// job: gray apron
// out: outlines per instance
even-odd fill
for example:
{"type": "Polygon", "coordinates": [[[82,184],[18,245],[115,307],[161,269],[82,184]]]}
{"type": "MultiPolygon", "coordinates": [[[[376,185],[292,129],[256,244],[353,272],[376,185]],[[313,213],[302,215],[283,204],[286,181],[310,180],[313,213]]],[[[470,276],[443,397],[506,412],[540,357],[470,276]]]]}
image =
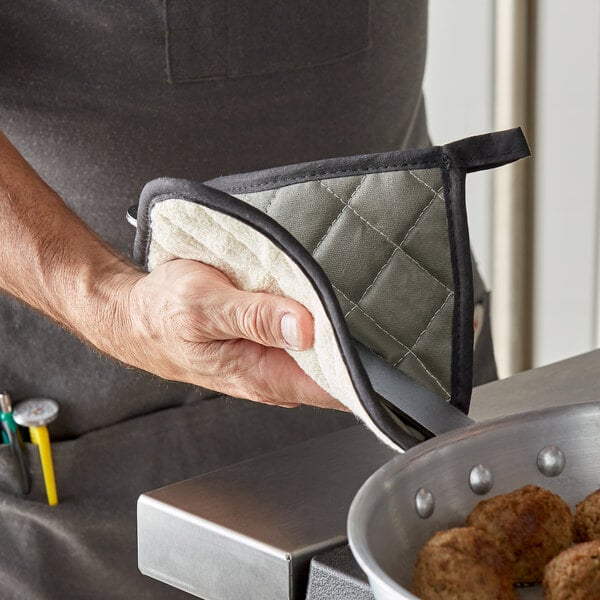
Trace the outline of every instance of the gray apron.
{"type": "MultiPolygon", "coordinates": [[[[204,181],[219,175],[330,157],[428,145],[421,87],[426,45],[426,3],[419,0],[142,0],[74,0],[5,2],[0,3],[0,127],[37,171],[94,230],[122,252],[129,255],[134,235],[123,217],[146,181],[163,175],[204,181]]],[[[11,462],[8,446],[0,446],[0,590],[1,598],[172,598],[189,596],[139,575],[136,565],[135,502],[139,493],[355,423],[351,415],[308,408],[285,410],[227,398],[187,385],[168,382],[105,358],[41,316],[7,297],[0,297],[0,387],[11,391],[14,400],[47,395],[60,402],[60,417],[50,427],[60,505],[46,506],[37,451],[28,445],[34,491],[25,499],[11,493],[11,462]]]]}

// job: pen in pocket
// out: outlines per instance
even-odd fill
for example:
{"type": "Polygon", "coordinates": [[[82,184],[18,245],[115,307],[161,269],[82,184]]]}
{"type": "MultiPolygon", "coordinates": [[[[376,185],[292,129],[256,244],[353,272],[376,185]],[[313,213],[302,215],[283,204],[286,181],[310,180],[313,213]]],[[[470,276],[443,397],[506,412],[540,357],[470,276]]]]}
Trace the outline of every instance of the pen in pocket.
{"type": "Polygon", "coordinates": [[[2,432],[2,438],[3,442],[10,445],[12,457],[15,465],[15,470],[21,494],[25,495],[29,493],[31,488],[31,481],[26,461],[24,444],[17,424],[14,419],[10,395],[5,391],[0,394],[0,421],[2,432]]]}

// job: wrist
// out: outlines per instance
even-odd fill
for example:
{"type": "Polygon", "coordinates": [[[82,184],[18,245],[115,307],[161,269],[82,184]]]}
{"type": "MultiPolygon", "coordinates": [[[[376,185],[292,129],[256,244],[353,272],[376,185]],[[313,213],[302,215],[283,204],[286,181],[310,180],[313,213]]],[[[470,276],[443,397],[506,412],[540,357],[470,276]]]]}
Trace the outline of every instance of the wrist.
{"type": "Polygon", "coordinates": [[[145,274],[119,256],[115,256],[103,264],[87,268],[76,277],[76,293],[74,302],[69,302],[65,321],[77,336],[82,338],[102,352],[123,359],[124,341],[131,328],[130,297],[134,286],[145,274]]]}

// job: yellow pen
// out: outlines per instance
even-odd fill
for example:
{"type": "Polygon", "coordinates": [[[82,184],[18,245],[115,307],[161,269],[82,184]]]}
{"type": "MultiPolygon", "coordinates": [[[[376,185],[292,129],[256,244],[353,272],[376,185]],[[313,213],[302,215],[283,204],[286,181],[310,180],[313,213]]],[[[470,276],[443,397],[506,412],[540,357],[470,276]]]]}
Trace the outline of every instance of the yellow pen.
{"type": "Polygon", "coordinates": [[[58,412],[58,405],[54,400],[45,398],[35,398],[18,403],[13,410],[13,418],[18,425],[29,428],[31,441],[38,446],[39,450],[48,503],[51,506],[57,505],[58,501],[50,443],[47,425],[56,419],[58,412]]]}

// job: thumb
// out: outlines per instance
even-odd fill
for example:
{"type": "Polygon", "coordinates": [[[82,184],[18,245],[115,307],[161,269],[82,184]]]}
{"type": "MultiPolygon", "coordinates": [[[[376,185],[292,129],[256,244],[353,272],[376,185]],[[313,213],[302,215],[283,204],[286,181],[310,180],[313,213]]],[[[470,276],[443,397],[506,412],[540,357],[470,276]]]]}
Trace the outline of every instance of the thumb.
{"type": "Polygon", "coordinates": [[[253,341],[265,346],[283,348],[293,350],[305,350],[312,347],[314,322],[311,314],[303,305],[291,299],[280,296],[264,293],[255,293],[242,291],[231,287],[225,294],[225,298],[221,297],[221,311],[220,326],[221,332],[225,339],[245,339],[253,341]]]}

